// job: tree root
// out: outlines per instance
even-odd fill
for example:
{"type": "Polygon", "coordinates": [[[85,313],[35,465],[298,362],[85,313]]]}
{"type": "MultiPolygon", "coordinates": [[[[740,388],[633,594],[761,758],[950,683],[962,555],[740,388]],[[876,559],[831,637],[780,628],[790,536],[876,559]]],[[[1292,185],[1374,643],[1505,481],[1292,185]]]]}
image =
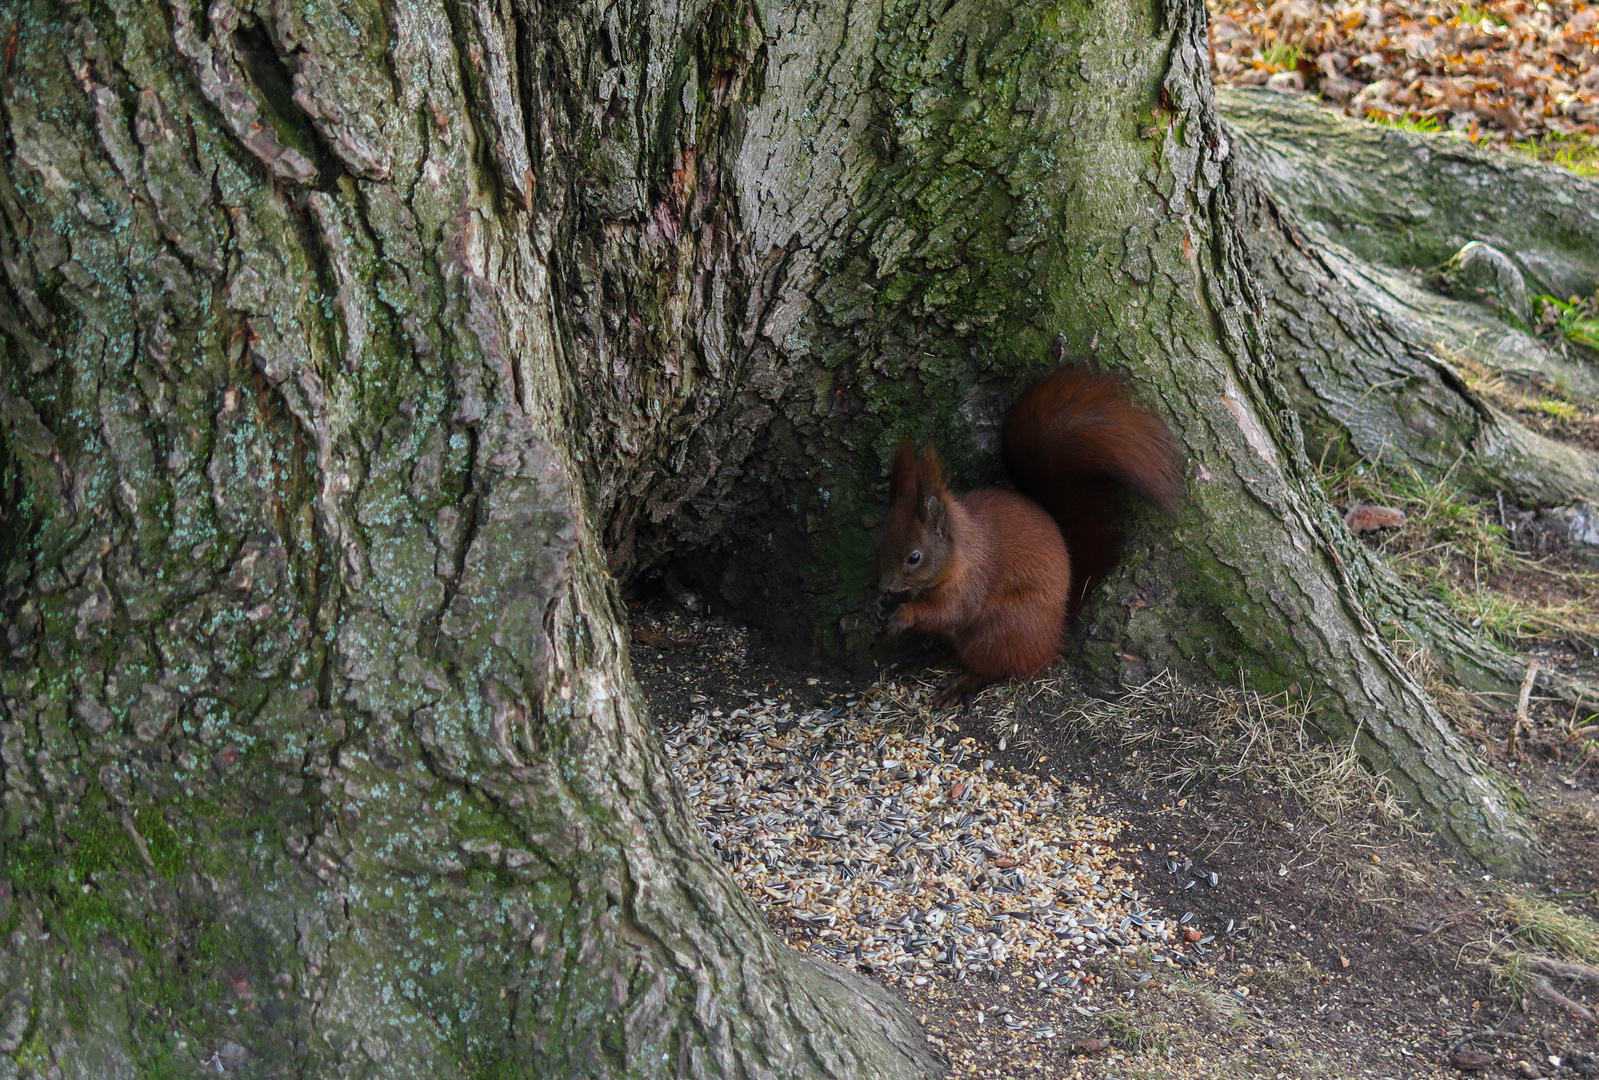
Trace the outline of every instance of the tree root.
{"type": "MultiPolygon", "coordinates": [[[[1583,363],[1516,327],[1487,305],[1438,294],[1412,268],[1439,265],[1470,238],[1468,203],[1477,178],[1493,175],[1514,186],[1518,202],[1552,209],[1509,217],[1498,243],[1526,262],[1528,286],[1539,292],[1590,280],[1591,247],[1550,224],[1569,216],[1562,199],[1599,208],[1599,185],[1583,181],[1566,193],[1564,174],[1484,155],[1416,136],[1397,139],[1273,94],[1225,92],[1220,95],[1246,167],[1239,211],[1251,267],[1265,290],[1275,349],[1313,460],[1324,464],[1350,452],[1368,461],[1401,460],[1430,480],[1545,507],[1599,499],[1599,452],[1554,441],[1528,428],[1475,392],[1454,363],[1510,374],[1533,385],[1561,385],[1585,402],[1599,401],[1599,378],[1583,363]],[[1446,194],[1393,180],[1378,159],[1401,150],[1410,155],[1446,154],[1449,166],[1433,177],[1446,194]],[[1338,150],[1329,157],[1321,137],[1336,132],[1338,150]],[[1431,207],[1412,221],[1407,206],[1431,207]]],[[[1465,626],[1439,602],[1418,596],[1358,551],[1361,598],[1383,624],[1397,626],[1432,655],[1442,675],[1468,690],[1525,701],[1526,661],[1465,626]]],[[[1599,701],[1599,687],[1545,671],[1540,678],[1567,704],[1599,701]]],[[[1494,198],[1511,198],[1490,185],[1494,198]]]]}
{"type": "Polygon", "coordinates": [[[1574,964],[1542,957],[1529,959],[1529,969],[1537,974],[1530,982],[1531,987],[1541,998],[1565,1010],[1576,1018],[1590,1022],[1594,1022],[1599,1019],[1594,1010],[1568,997],[1553,985],[1551,977],[1572,980],[1587,984],[1599,985],[1599,968],[1581,964],[1574,964]]]}
{"type": "Polygon", "coordinates": [[[1544,999],[1568,1011],[1573,1017],[1591,1022],[1597,1020],[1594,1011],[1566,996],[1554,987],[1547,976],[1540,976],[1533,978],[1531,985],[1535,992],[1544,999]]]}
{"type": "MultiPolygon", "coordinates": [[[[1562,363],[1529,336],[1516,331],[1517,348],[1483,350],[1478,341],[1486,325],[1497,324],[1502,334],[1511,330],[1484,306],[1428,293],[1401,272],[1368,262],[1329,239],[1317,223],[1305,220],[1285,197],[1282,179],[1256,167],[1241,206],[1246,242],[1253,268],[1265,288],[1276,329],[1272,339],[1315,459],[1322,462],[1341,443],[1367,460],[1402,460],[1432,480],[1444,480],[1481,493],[1508,491],[1519,500],[1549,507],[1599,499],[1599,453],[1552,440],[1530,429],[1476,393],[1448,358],[1457,356],[1494,371],[1535,369],[1537,383],[1565,382],[1562,363]]],[[[1255,138],[1244,145],[1264,158],[1271,152],[1255,138]]]]}
{"type": "Polygon", "coordinates": [[[1599,969],[1588,965],[1568,963],[1540,957],[1530,960],[1531,969],[1547,976],[1576,980],[1581,982],[1599,985],[1599,969]]]}

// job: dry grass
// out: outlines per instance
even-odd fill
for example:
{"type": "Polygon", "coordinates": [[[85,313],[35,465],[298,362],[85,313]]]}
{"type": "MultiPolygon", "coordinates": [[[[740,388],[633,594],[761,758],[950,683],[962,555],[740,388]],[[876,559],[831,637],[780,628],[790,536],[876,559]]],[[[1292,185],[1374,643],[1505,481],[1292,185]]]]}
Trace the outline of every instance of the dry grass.
{"type": "Polygon", "coordinates": [[[1118,1009],[1099,1014],[1094,1020],[1092,1025],[1098,1034],[1113,1046],[1132,1054],[1164,1054],[1168,1048],[1163,1025],[1156,1023],[1154,1018],[1148,1015],[1134,1013],[1124,1009],[1118,1009]]]}
{"type": "MultiPolygon", "coordinates": [[[[1065,733],[1111,748],[1124,759],[1119,774],[1130,787],[1165,789],[1179,795],[1197,788],[1236,781],[1257,792],[1290,797],[1321,824],[1299,835],[1300,848],[1310,860],[1342,866],[1352,885],[1364,891],[1383,891],[1394,875],[1415,876],[1390,837],[1380,838],[1374,830],[1383,825],[1412,831],[1417,820],[1390,782],[1364,768],[1351,743],[1330,743],[1312,727],[1310,702],[1300,695],[1265,695],[1245,689],[1195,687],[1166,672],[1130,689],[1115,701],[1093,699],[1061,676],[995,684],[980,694],[973,705],[993,734],[998,750],[1028,751],[1065,733]]],[[[931,670],[913,678],[881,678],[868,695],[872,708],[881,708],[888,722],[911,725],[948,724],[948,713],[935,713],[926,707],[943,673],[931,670]]]]}
{"type": "Polygon", "coordinates": [[[1560,751],[1564,754],[1569,754],[1575,763],[1569,775],[1574,777],[1590,769],[1599,768],[1599,714],[1591,713],[1583,717],[1581,709],[1574,708],[1569,718],[1561,723],[1558,729],[1560,751]]]}
{"type": "MultiPolygon", "coordinates": [[[[1401,817],[1396,796],[1385,782],[1367,775],[1350,745],[1332,745],[1313,730],[1310,699],[1295,694],[1264,695],[1245,689],[1196,687],[1184,683],[1168,670],[1131,689],[1114,701],[1089,698],[1065,679],[1045,677],[1025,682],[996,683],[980,693],[972,705],[989,720],[1001,748],[1027,745],[1031,739],[1021,716],[1046,715],[1051,726],[1135,752],[1143,778],[1180,793],[1198,783],[1247,779],[1280,788],[1336,816],[1353,804],[1382,806],[1384,816],[1401,817]]],[[[881,678],[865,696],[890,722],[921,726],[947,719],[948,712],[931,710],[927,703],[947,671],[932,669],[907,678],[881,678]]]]}
{"type": "Polygon", "coordinates": [[[1183,979],[1171,982],[1171,992],[1178,1001],[1187,1004],[1206,1021],[1232,1030],[1257,1024],[1243,1002],[1233,994],[1196,979],[1183,979]]]}
{"type": "Polygon", "coordinates": [[[1599,962],[1599,925],[1583,914],[1569,911],[1553,902],[1529,895],[1506,894],[1500,905],[1501,919],[1516,938],[1530,946],[1579,962],[1599,962]]]}
{"type": "Polygon", "coordinates": [[[1268,696],[1244,689],[1206,689],[1185,685],[1168,672],[1131,689],[1118,701],[1090,701],[1065,709],[1059,722],[1088,736],[1120,746],[1155,784],[1181,793],[1199,784],[1239,780],[1280,789],[1294,796],[1310,811],[1327,823],[1368,816],[1395,823],[1406,819],[1398,796],[1389,783],[1364,769],[1351,744],[1330,743],[1313,730],[1309,699],[1287,694],[1268,696]]]}
{"type": "MultiPolygon", "coordinates": [[[[1470,389],[1485,400],[1516,416],[1524,425],[1554,439],[1599,448],[1599,403],[1576,393],[1562,378],[1533,385],[1482,365],[1447,348],[1435,345],[1438,352],[1457,368],[1470,389]]],[[[1564,304],[1549,297],[1540,297],[1537,333],[1560,337],[1599,350],[1599,296],[1573,304],[1564,304]]]]}
{"type": "Polygon", "coordinates": [[[1011,689],[994,711],[995,728],[1024,746],[1032,716],[1043,715],[1051,730],[1064,730],[1107,746],[1123,758],[1119,771],[1131,788],[1161,788],[1177,794],[1232,782],[1262,797],[1285,796],[1316,822],[1295,832],[1301,866],[1323,865],[1358,895],[1384,895],[1402,883],[1414,884],[1424,877],[1400,834],[1413,834],[1419,820],[1390,781],[1366,769],[1350,743],[1328,741],[1312,727],[1310,703],[1297,694],[1269,696],[1245,689],[1191,687],[1165,672],[1113,701],[1084,700],[1081,693],[1068,693],[1057,680],[1042,680],[1011,689]]]}
{"type": "Polygon", "coordinates": [[[1527,894],[1505,893],[1496,906],[1502,935],[1487,942],[1487,961],[1496,986],[1502,991],[1522,999],[1535,991],[1539,973],[1532,968],[1537,955],[1552,955],[1568,961],[1589,964],[1599,962],[1599,925],[1584,915],[1570,911],[1549,900],[1527,894]]]}

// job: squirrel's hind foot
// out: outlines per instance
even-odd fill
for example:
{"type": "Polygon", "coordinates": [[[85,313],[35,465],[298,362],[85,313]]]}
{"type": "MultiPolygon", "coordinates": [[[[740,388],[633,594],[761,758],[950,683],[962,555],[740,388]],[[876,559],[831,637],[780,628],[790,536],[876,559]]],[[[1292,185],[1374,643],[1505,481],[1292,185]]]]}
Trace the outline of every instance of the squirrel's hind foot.
{"type": "Polygon", "coordinates": [[[929,703],[930,707],[938,711],[959,702],[963,712],[969,711],[976,693],[984,687],[993,682],[998,677],[967,671],[948,682],[933,696],[929,703]]]}

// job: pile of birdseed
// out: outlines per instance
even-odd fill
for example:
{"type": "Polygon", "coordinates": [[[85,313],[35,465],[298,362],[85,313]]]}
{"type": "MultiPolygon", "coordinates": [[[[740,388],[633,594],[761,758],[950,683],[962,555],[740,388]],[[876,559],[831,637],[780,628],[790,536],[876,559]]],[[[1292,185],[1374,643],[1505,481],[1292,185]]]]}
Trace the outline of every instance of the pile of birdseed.
{"type": "Polygon", "coordinates": [[[1063,794],[1050,781],[997,768],[947,721],[918,722],[909,731],[898,706],[853,699],[833,708],[795,710],[791,703],[759,698],[730,712],[701,706],[687,722],[663,727],[666,751],[705,832],[742,887],[767,909],[776,927],[796,946],[915,983],[1009,962],[1032,962],[1039,986],[1067,990],[1093,978],[1078,970],[1077,958],[1148,947],[1157,962],[1187,962],[1178,929],[1144,903],[1112,846],[1119,825],[1086,815],[1080,793],[1063,794]]]}

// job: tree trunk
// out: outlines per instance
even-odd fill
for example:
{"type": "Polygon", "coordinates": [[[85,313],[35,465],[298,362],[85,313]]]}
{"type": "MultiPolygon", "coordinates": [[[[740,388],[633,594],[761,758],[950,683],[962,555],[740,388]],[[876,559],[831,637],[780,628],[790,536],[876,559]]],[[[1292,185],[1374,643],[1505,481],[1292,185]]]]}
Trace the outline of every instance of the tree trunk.
{"type": "Polygon", "coordinates": [[[608,440],[650,436],[643,459],[682,439],[670,415],[642,416],[596,435],[591,416],[619,399],[689,416],[702,388],[675,383],[647,335],[670,335],[670,311],[639,314],[653,287],[665,305],[734,242],[714,192],[688,192],[709,215],[686,252],[674,251],[667,215],[639,211],[666,153],[697,130],[674,112],[696,74],[708,83],[698,120],[710,174],[751,63],[744,9],[655,12],[656,22],[586,8],[211,5],[12,6],[6,15],[3,448],[5,469],[4,920],[4,1075],[627,1076],[906,1077],[939,1071],[905,1008],[866,980],[791,953],[722,870],[679,800],[627,667],[625,637],[595,523],[631,475],[608,440]],[[583,303],[581,252],[622,259],[643,228],[659,229],[616,293],[594,297],[606,347],[569,353],[562,313],[583,303]]]}
{"type": "Polygon", "coordinates": [[[1145,520],[1125,566],[1089,614],[1083,662],[1138,674],[1160,667],[1314,694],[1323,726],[1397,778],[1450,844],[1492,866],[1521,864],[1531,849],[1512,802],[1463,750],[1386,644],[1362,602],[1363,555],[1318,488],[1269,350],[1238,227],[1233,147],[1209,96],[1202,6],[1120,0],[1079,12],[1012,2],[674,6],[211,4],[9,4],[5,15],[0,424],[6,656],[0,682],[6,987],[0,1069],[20,1075],[141,1075],[202,1070],[249,1075],[909,1076],[937,1069],[903,1008],[856,977],[797,958],[768,933],[686,817],[630,678],[611,575],[634,574],[708,551],[722,596],[766,605],[819,642],[853,637],[887,451],[900,435],[935,437],[969,480],[992,473],[992,436],[1007,395],[1063,345],[1129,371],[1190,448],[1191,498],[1177,527],[1145,520]]]}

